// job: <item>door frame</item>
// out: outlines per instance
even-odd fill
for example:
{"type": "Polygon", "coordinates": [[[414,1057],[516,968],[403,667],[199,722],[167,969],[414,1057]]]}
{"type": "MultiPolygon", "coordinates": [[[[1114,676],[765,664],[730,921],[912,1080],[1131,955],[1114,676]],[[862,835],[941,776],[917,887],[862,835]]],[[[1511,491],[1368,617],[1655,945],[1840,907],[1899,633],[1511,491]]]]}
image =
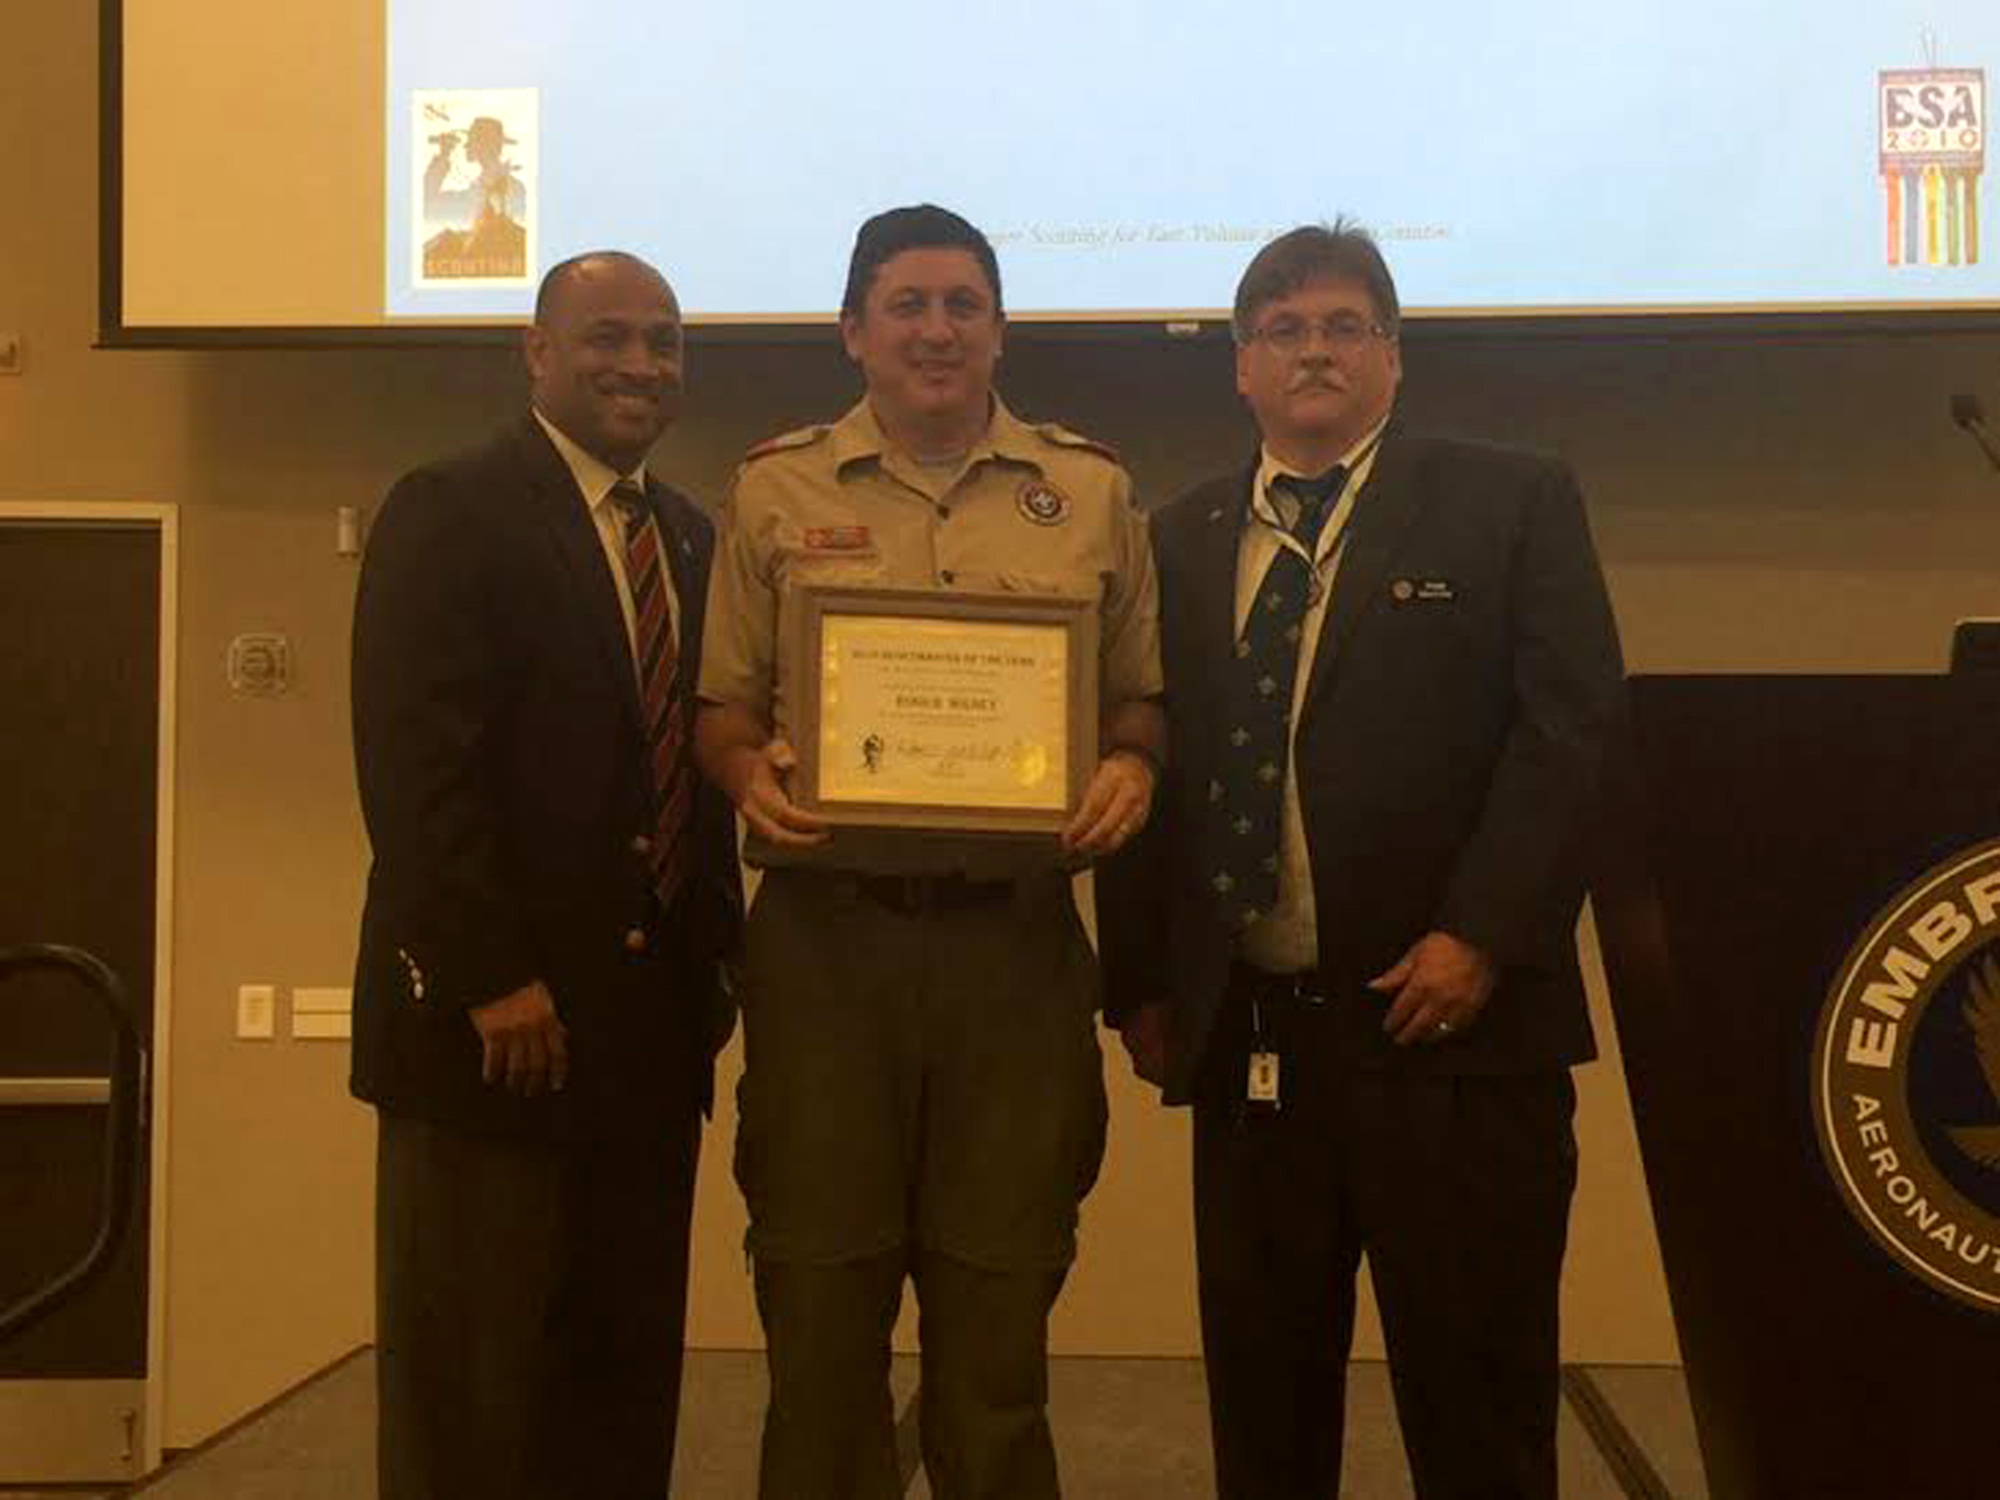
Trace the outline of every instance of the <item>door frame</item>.
{"type": "Polygon", "coordinates": [[[168,1250],[168,1183],[174,936],[174,911],[179,507],[171,503],[64,500],[0,500],[0,524],[27,522],[83,528],[102,523],[153,527],[159,538],[158,709],[156,736],[156,838],[152,1046],[146,1072],[149,1088],[150,1165],[146,1209],[148,1228],[147,1329],[142,1430],[138,1447],[139,1475],[150,1474],[161,1466],[166,1401],[165,1354],[168,1250]]]}

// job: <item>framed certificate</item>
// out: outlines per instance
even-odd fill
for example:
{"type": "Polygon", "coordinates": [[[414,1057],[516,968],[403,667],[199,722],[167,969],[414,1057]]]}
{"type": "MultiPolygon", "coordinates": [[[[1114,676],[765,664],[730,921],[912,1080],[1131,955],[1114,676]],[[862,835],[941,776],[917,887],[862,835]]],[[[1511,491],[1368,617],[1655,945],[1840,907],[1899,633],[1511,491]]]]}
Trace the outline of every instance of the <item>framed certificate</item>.
{"type": "Polygon", "coordinates": [[[956,592],[807,583],[800,588],[794,622],[791,737],[799,762],[791,783],[794,801],[837,825],[1000,835],[1057,835],[1073,814],[1098,758],[1098,619],[1094,600],[1058,595],[956,592]]]}

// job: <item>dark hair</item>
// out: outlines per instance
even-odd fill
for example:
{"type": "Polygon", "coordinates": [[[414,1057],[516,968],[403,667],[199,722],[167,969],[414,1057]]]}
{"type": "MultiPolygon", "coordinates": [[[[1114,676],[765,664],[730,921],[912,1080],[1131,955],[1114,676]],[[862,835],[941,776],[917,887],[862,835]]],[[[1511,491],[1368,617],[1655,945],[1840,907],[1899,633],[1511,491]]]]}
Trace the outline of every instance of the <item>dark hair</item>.
{"type": "Polygon", "coordinates": [[[989,281],[997,314],[1001,309],[1001,283],[996,254],[984,234],[964,218],[944,208],[928,203],[885,210],[865,221],[857,232],[841,306],[842,317],[860,316],[879,267],[906,250],[939,248],[962,249],[974,254],[989,281]]]}
{"type": "Polygon", "coordinates": [[[533,322],[537,326],[545,325],[564,286],[585,263],[604,261],[625,263],[639,268],[659,278],[664,286],[665,278],[656,268],[642,258],[629,252],[617,250],[592,250],[570,257],[550,267],[541,280],[535,301],[533,322]]]}
{"type": "Polygon", "coordinates": [[[1360,282],[1368,292],[1384,330],[1394,338],[1400,324],[1400,307],[1392,276],[1371,233],[1343,215],[1330,224],[1303,225],[1275,238],[1258,252],[1244,272],[1236,292],[1231,327],[1237,344],[1247,343],[1254,333],[1256,320],[1268,304],[1319,280],[1346,279],[1360,282]]]}

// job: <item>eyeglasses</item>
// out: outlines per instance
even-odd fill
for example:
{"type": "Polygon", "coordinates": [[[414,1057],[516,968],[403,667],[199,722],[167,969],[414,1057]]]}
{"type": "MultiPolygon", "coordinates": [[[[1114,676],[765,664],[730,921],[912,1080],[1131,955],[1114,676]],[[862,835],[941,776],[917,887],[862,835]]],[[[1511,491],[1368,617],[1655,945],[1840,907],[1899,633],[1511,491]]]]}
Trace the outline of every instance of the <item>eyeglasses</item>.
{"type": "Polygon", "coordinates": [[[1390,340],[1393,336],[1386,328],[1352,313],[1342,313],[1316,320],[1287,316],[1277,317],[1252,332],[1251,339],[1262,341],[1276,353],[1290,355],[1301,353],[1309,346],[1315,334],[1319,335],[1336,354],[1356,353],[1372,339],[1390,340]]]}

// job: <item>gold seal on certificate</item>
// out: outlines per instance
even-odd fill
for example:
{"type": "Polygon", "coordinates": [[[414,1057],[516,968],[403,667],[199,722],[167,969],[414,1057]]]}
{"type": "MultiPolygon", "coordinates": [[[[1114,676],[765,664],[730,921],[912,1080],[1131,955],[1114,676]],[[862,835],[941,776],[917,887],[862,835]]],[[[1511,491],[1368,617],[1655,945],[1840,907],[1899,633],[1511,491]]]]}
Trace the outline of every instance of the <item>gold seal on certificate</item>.
{"type": "Polygon", "coordinates": [[[795,622],[792,735],[800,760],[793,793],[801,805],[837,824],[1002,835],[1057,835],[1072,814],[1097,758],[1097,618],[1093,601],[1063,596],[809,585],[800,590],[795,622]]]}

